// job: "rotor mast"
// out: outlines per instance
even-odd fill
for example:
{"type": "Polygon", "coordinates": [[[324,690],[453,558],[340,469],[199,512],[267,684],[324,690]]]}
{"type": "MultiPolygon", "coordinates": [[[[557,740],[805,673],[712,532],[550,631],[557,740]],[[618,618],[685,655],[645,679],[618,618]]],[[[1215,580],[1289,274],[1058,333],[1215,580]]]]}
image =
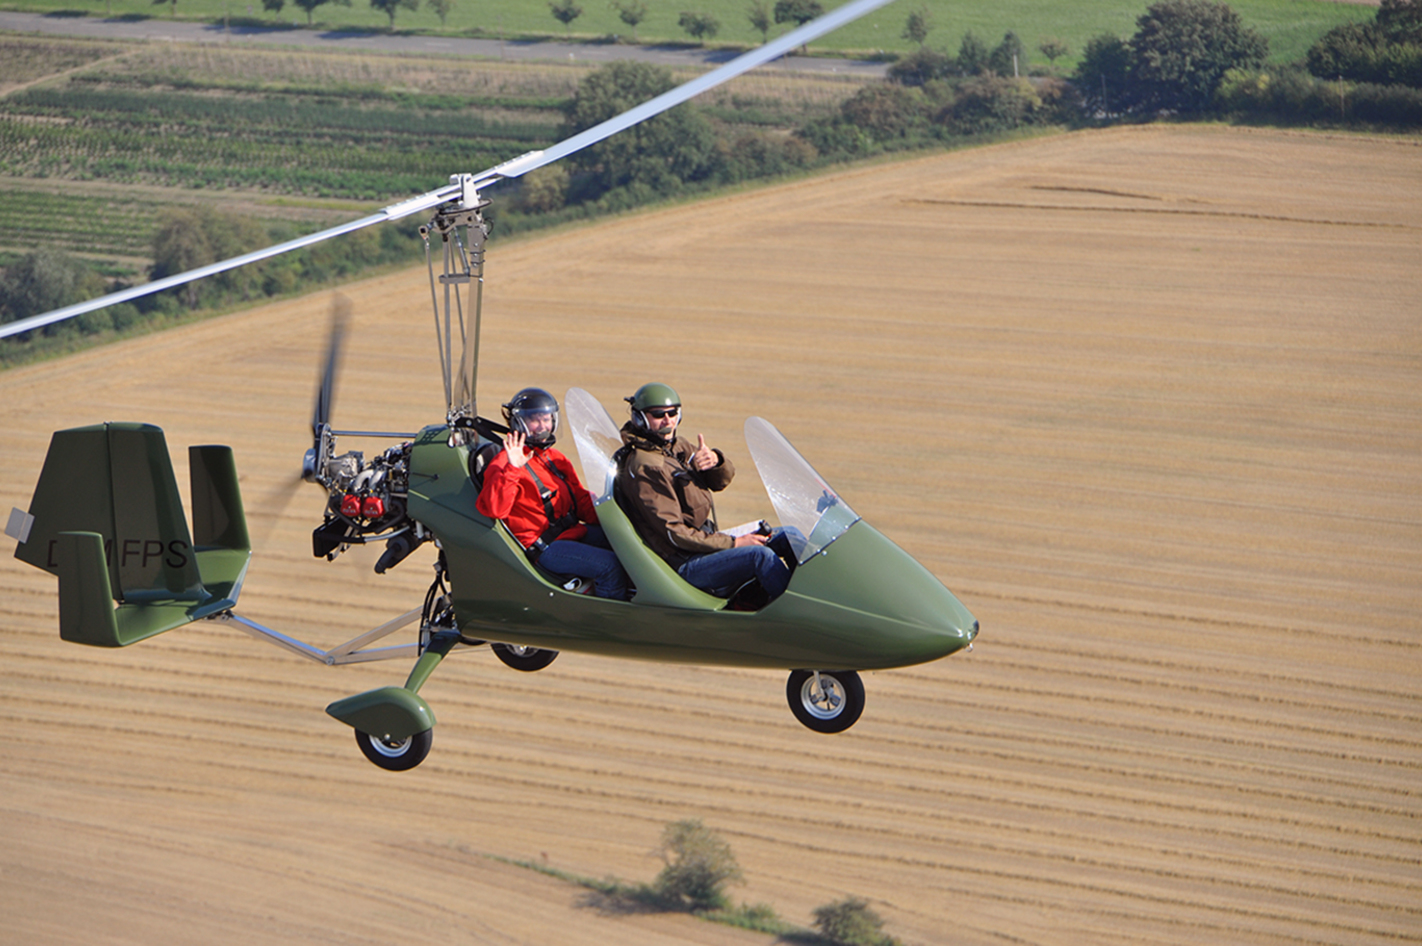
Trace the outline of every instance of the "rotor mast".
{"type": "Polygon", "coordinates": [[[448,425],[454,429],[460,419],[472,420],[477,414],[476,398],[483,283],[484,256],[489,227],[481,212],[490,202],[480,197],[473,174],[451,175],[451,185],[460,188],[458,197],[440,207],[428,223],[419,229],[424,244],[446,400],[448,425]],[[442,248],[443,272],[436,277],[433,265],[431,236],[438,236],[442,248]],[[456,326],[461,353],[456,363],[454,352],[456,326]],[[467,307],[460,291],[461,286],[468,297],[467,307]]]}

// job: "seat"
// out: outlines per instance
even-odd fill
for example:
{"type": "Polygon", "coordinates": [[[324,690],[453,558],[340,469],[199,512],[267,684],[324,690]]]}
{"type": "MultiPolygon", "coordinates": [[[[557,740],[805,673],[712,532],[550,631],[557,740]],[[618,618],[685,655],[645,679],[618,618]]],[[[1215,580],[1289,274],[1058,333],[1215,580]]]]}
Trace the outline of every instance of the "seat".
{"type": "MultiPolygon", "coordinates": [[[[482,491],[485,472],[489,464],[504,448],[500,435],[508,430],[483,418],[477,418],[474,426],[480,435],[479,439],[470,451],[468,464],[470,477],[477,490],[482,491]]],[[[499,524],[512,541],[524,551],[525,559],[534,570],[544,579],[568,592],[576,594],[592,594],[594,590],[593,582],[578,576],[560,575],[543,568],[527,558],[527,549],[513,534],[505,522],[499,519],[499,524]]]]}

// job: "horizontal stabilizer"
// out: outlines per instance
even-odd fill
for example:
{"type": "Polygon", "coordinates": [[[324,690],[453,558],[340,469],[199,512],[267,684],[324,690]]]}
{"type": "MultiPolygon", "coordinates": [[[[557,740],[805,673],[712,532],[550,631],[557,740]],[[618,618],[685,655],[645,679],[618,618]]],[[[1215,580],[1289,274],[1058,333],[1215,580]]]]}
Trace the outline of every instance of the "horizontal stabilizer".
{"type": "Polygon", "coordinates": [[[150,599],[143,602],[114,605],[102,536],[89,532],[64,532],[55,539],[58,562],[60,630],[62,640],[106,648],[125,646],[233,607],[236,600],[208,595],[202,600],[150,599]]]}

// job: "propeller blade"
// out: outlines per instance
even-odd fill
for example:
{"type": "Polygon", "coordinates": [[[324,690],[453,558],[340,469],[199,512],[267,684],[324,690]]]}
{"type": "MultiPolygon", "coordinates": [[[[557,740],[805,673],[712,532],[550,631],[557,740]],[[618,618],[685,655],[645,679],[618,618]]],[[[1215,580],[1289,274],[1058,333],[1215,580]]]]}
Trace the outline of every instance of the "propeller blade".
{"type": "Polygon", "coordinates": [[[260,552],[265,552],[276,527],[305,483],[304,478],[298,473],[283,480],[263,497],[259,503],[248,509],[248,520],[252,535],[252,548],[260,552]]]}
{"type": "Polygon", "coordinates": [[[0,338],[40,328],[73,317],[298,249],[379,223],[395,220],[456,200],[469,207],[479,186],[496,180],[517,177],[561,159],[684,102],[759,65],[771,61],[886,4],[893,0],[854,0],[736,58],[718,68],[544,150],[528,153],[474,175],[453,175],[449,186],[391,205],[367,217],[263,249],[90,300],[0,326],[0,338]]]}
{"type": "Polygon", "coordinates": [[[324,359],[324,363],[313,412],[312,423],[313,436],[319,439],[322,426],[329,426],[334,403],[335,383],[338,371],[344,337],[350,322],[351,304],[347,296],[337,293],[333,301],[331,327],[324,359]]]}

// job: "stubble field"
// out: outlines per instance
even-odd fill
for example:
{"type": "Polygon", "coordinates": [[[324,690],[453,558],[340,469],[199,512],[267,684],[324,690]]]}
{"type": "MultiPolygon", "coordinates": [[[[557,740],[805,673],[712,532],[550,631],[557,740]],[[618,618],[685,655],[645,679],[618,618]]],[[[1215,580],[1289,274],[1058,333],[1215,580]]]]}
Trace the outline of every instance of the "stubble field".
{"type": "MultiPolygon", "coordinates": [[[[377,771],[322,708],[333,699],[404,679],[404,663],[326,669],[221,627],[195,626],[116,653],[60,643],[51,577],[0,557],[0,716],[9,738],[0,775],[0,940],[19,943],[392,943],[768,943],[772,938],[681,917],[606,913],[576,888],[493,858],[533,861],[578,874],[648,881],[661,865],[651,853],[666,822],[699,817],[730,841],[747,878],[732,894],[808,926],[812,908],[850,894],[866,898],[905,943],[1391,943],[1422,938],[1422,309],[1422,151],[1416,141],[1238,129],[1150,127],[1068,135],[849,171],[493,248],[479,392],[486,415],[519,386],[586,387],[612,410],[643,380],[671,381],[687,404],[686,426],[741,462],[721,518],[734,523],[769,511],[739,433],[746,415],[770,418],[865,518],[924,562],[982,621],[976,650],[931,665],[866,675],[866,716],[842,736],[813,735],[790,718],[780,673],[617,662],[565,654],[540,674],[516,674],[483,652],[448,660],[422,691],[439,717],[432,756],[409,774],[377,771]]],[[[326,647],[417,604],[429,576],[427,551],[378,578],[368,551],[328,564],[306,554],[322,501],[315,487],[294,488],[331,296],[324,293],[0,374],[0,510],[27,505],[51,429],[109,420],[145,420],[164,426],[183,485],[187,443],[233,444],[257,547],[240,612],[326,647]]],[[[417,269],[346,288],[356,315],[335,415],[341,426],[409,430],[443,415],[424,272],[417,269]]]]}

